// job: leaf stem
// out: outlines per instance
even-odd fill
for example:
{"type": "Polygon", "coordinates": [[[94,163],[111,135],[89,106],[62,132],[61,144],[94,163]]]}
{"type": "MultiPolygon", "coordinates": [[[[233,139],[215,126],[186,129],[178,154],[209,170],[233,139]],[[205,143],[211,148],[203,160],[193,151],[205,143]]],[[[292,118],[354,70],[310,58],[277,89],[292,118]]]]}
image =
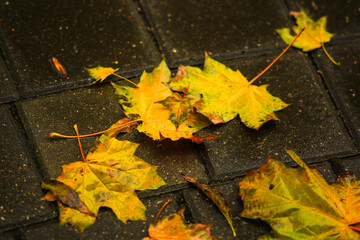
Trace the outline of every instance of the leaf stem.
{"type": "Polygon", "coordinates": [[[49,134],[49,135],[52,139],[52,137],[71,138],[81,138],[93,136],[105,133],[111,131],[121,128],[125,127],[125,126],[133,124],[133,123],[142,121],[143,120],[140,119],[136,120],[130,121],[116,127],[112,128],[102,131],[85,135],[75,136],[63,135],[58,133],[54,133],[54,132],[49,134]]]}
{"type": "Polygon", "coordinates": [[[83,151],[80,140],[78,129],[76,124],[75,123],[74,127],[76,134],[76,135],[78,142],[82,157],[84,162],[86,162],[86,161],[83,151]]]}
{"type": "Polygon", "coordinates": [[[304,30],[306,28],[303,28],[295,37],[292,42],[288,45],[278,57],[274,59],[272,63],[267,67],[259,74],[250,81],[249,84],[250,85],[256,80],[264,74],[268,69],[274,65],[277,60],[290,48],[295,41],[300,35],[304,30]]]}
{"type": "Polygon", "coordinates": [[[164,204],[159,211],[155,219],[154,223],[156,223],[158,219],[159,216],[163,210],[171,201],[171,199],[168,199],[167,202],[164,203],[164,204]]]}
{"type": "Polygon", "coordinates": [[[129,82],[137,87],[139,86],[130,80],[124,77],[123,77],[120,75],[113,73],[113,75],[125,80],[129,82]]]}
{"type": "Polygon", "coordinates": [[[355,227],[353,226],[349,226],[350,228],[358,232],[360,232],[360,228],[355,227]]]}
{"type": "Polygon", "coordinates": [[[336,62],[329,54],[326,49],[323,43],[324,42],[320,42],[323,49],[328,58],[336,65],[339,66],[340,64],[340,62],[336,62]]]}

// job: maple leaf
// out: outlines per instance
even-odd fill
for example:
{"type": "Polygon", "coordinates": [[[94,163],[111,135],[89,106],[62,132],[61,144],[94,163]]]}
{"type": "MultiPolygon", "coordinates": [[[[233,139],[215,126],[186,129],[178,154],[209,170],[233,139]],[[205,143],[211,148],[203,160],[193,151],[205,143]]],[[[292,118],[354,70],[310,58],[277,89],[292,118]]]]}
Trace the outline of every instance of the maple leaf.
{"type": "Polygon", "coordinates": [[[314,22],[311,18],[308,17],[304,11],[299,12],[290,12],[290,14],[296,18],[297,26],[292,26],[291,28],[287,28],[277,29],[276,32],[278,33],[285,43],[289,44],[292,40],[294,36],[290,34],[290,30],[297,34],[304,29],[303,33],[293,44],[293,46],[301,49],[305,52],[311,51],[318,48],[323,47],[324,51],[329,58],[334,64],[339,65],[339,63],[335,62],[326,50],[323,43],[329,42],[334,34],[330,33],[326,31],[327,17],[325,16],[321,17],[318,21],[314,22]]]}
{"type": "Polygon", "coordinates": [[[185,224],[184,221],[184,213],[183,215],[184,210],[166,217],[162,219],[155,224],[151,224],[148,230],[149,236],[142,239],[145,240],[164,240],[162,239],[171,240],[215,240],[216,238],[210,234],[210,229],[211,225],[197,224],[185,224]]]}
{"type": "Polygon", "coordinates": [[[41,187],[44,189],[50,190],[50,194],[47,194],[44,198],[44,200],[52,201],[56,200],[62,202],[60,203],[66,206],[77,210],[85,214],[87,214],[93,217],[97,217],[97,215],[92,212],[84,203],[73,189],[67,185],[59,181],[52,179],[47,179],[47,180],[41,182],[41,187]]]}
{"type": "MultiPolygon", "coordinates": [[[[101,140],[101,136],[97,143],[90,151],[84,161],[79,161],[62,166],[64,172],[56,179],[75,190],[79,197],[92,212],[97,214],[100,207],[108,207],[112,209],[116,215],[118,219],[125,223],[129,220],[141,220],[145,219],[145,207],[136,195],[135,190],[156,189],[165,184],[163,180],[156,172],[157,167],[149,164],[134,155],[138,144],[127,141],[120,141],[112,137],[110,138],[106,137],[101,140]]],[[[74,225],[82,231],[87,227],[94,223],[95,218],[60,204],[60,224],[69,223],[74,225]]]]}
{"type": "Polygon", "coordinates": [[[177,127],[174,124],[169,118],[170,114],[170,110],[166,107],[159,103],[169,97],[174,96],[173,93],[167,85],[171,78],[171,73],[164,60],[150,73],[144,72],[141,76],[140,81],[136,88],[135,88],[113,84],[115,89],[115,93],[118,97],[119,101],[128,117],[142,122],[137,128],[138,131],[143,132],[155,140],[159,140],[163,138],[169,138],[173,140],[177,140],[181,138],[191,138],[193,133],[209,125],[210,123],[196,113],[188,115],[188,118],[177,127]]]}
{"type": "Polygon", "coordinates": [[[156,102],[161,104],[170,110],[170,114],[169,118],[174,125],[178,128],[189,116],[193,111],[193,105],[201,99],[200,95],[187,95],[185,90],[184,97],[177,93],[172,93],[174,94],[161,101],[156,102]]]}
{"type": "Polygon", "coordinates": [[[293,151],[287,150],[288,153],[300,167],[296,169],[286,167],[283,163],[270,158],[267,163],[255,171],[250,172],[240,183],[240,195],[244,203],[244,209],[241,215],[243,217],[255,219],[261,219],[269,223],[274,230],[261,238],[265,239],[360,239],[359,229],[352,226],[360,222],[360,201],[358,200],[360,192],[360,182],[353,176],[349,175],[339,178],[334,184],[328,184],[316,169],[310,169],[293,151]]]}
{"type": "Polygon", "coordinates": [[[202,101],[195,106],[198,112],[208,117],[214,124],[226,122],[230,121],[239,114],[242,122],[249,128],[259,129],[262,124],[272,119],[278,120],[273,111],[278,111],[290,105],[285,103],[280,99],[271,95],[267,90],[267,85],[257,86],[253,85],[243,76],[239,70],[234,71],[222,64],[212,59],[206,53],[204,68],[203,72],[200,68],[188,66],[179,66],[178,78],[174,78],[170,84],[171,88],[177,91],[183,91],[187,86],[191,86],[188,91],[193,94],[202,94],[202,101]]]}
{"type": "Polygon", "coordinates": [[[323,42],[329,42],[333,34],[326,31],[327,17],[323,16],[319,20],[315,22],[305,14],[304,10],[300,12],[290,12],[296,19],[297,26],[293,26],[290,28],[284,28],[276,30],[285,43],[289,44],[292,40],[294,36],[291,35],[290,30],[296,33],[296,34],[304,28],[305,29],[302,35],[294,42],[293,46],[301,49],[305,52],[314,50],[321,47],[323,42]]]}
{"type": "Polygon", "coordinates": [[[88,68],[86,69],[91,77],[95,79],[95,81],[91,84],[93,84],[99,81],[101,82],[107,78],[109,76],[115,73],[119,68],[115,69],[114,69],[110,67],[103,67],[99,65],[96,67],[92,68],[88,68]]]}
{"type": "Polygon", "coordinates": [[[231,210],[225,199],[221,193],[215,188],[205,184],[202,184],[197,181],[193,178],[189,176],[185,175],[182,176],[187,180],[187,181],[195,184],[203,193],[210,198],[219,209],[226,219],[231,228],[233,232],[233,235],[235,238],[236,234],[235,229],[234,229],[232,221],[232,217],[231,210]]]}

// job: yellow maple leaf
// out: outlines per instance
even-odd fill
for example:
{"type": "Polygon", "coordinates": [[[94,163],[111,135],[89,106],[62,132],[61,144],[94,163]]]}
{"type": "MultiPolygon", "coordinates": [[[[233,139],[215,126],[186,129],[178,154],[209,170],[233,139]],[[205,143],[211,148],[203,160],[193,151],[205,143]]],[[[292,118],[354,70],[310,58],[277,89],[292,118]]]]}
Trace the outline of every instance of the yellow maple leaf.
{"type": "MultiPolygon", "coordinates": [[[[163,180],[156,172],[157,167],[149,164],[134,155],[138,144],[127,141],[120,141],[112,137],[110,138],[104,138],[104,141],[97,141],[95,146],[91,149],[85,160],[72,163],[62,166],[64,172],[56,179],[67,185],[76,191],[79,197],[89,209],[89,210],[97,215],[100,207],[108,207],[112,209],[116,215],[118,219],[125,223],[129,220],[142,220],[146,218],[145,215],[146,208],[138,198],[134,190],[156,189],[166,183],[163,180]]],[[[60,209],[60,224],[64,224],[69,223],[74,225],[82,231],[87,227],[93,224],[96,218],[93,217],[59,203],[60,209]]],[[[49,197],[45,196],[46,200],[53,200],[51,194],[49,197]]]]}
{"type": "Polygon", "coordinates": [[[210,229],[211,225],[197,224],[185,224],[184,221],[184,213],[183,215],[184,210],[179,212],[171,215],[162,219],[155,224],[151,224],[148,230],[149,236],[142,239],[145,240],[165,240],[163,239],[172,240],[215,240],[216,238],[210,234],[210,229]]]}
{"type": "Polygon", "coordinates": [[[215,124],[229,121],[234,118],[239,114],[242,121],[248,128],[259,129],[262,124],[272,119],[278,120],[273,111],[278,111],[290,105],[285,103],[280,99],[271,95],[267,90],[267,85],[257,86],[253,85],[243,76],[239,70],[234,71],[206,55],[204,67],[204,70],[194,67],[188,66],[180,66],[178,74],[182,77],[174,78],[170,84],[172,89],[179,91],[183,91],[187,86],[191,87],[187,90],[193,94],[202,94],[203,98],[201,103],[196,106],[198,112],[205,115],[215,124]]]}
{"type": "Polygon", "coordinates": [[[290,12],[290,14],[294,16],[296,20],[297,25],[290,28],[284,28],[276,30],[285,43],[289,44],[292,40],[294,36],[290,34],[290,29],[296,34],[304,29],[303,33],[299,37],[293,44],[293,46],[301,49],[305,52],[311,51],[318,48],[322,47],[327,55],[333,63],[339,65],[339,63],[336,63],[330,56],[326,50],[323,43],[329,42],[334,34],[330,33],[326,31],[327,17],[325,16],[321,17],[318,21],[314,22],[311,18],[308,17],[304,11],[299,12],[290,12]]]}
{"type": "Polygon", "coordinates": [[[107,78],[109,76],[115,73],[119,68],[115,69],[114,69],[110,67],[103,67],[99,65],[97,67],[91,68],[87,68],[86,70],[88,71],[90,76],[96,80],[91,84],[93,84],[99,81],[101,82],[107,78]]]}
{"type": "Polygon", "coordinates": [[[169,138],[173,140],[177,140],[181,138],[191,138],[193,133],[210,124],[207,120],[196,114],[190,114],[186,120],[181,123],[178,127],[169,119],[170,111],[167,107],[163,106],[160,102],[173,95],[173,93],[167,85],[171,78],[171,73],[164,60],[150,73],[144,72],[141,76],[140,81],[136,88],[135,88],[113,84],[115,89],[115,93],[118,97],[119,101],[128,117],[134,120],[141,120],[141,124],[137,128],[138,131],[143,132],[155,140],[159,140],[163,138],[169,138]]]}

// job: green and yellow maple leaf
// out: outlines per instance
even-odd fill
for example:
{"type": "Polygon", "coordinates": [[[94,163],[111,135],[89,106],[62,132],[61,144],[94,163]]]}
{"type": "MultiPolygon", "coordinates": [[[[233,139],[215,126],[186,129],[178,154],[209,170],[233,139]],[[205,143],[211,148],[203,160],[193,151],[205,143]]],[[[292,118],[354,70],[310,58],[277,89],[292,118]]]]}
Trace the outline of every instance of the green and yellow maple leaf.
{"type": "Polygon", "coordinates": [[[155,140],[159,140],[163,138],[169,138],[173,140],[177,140],[181,138],[191,138],[193,133],[209,125],[209,122],[195,113],[189,115],[178,127],[169,119],[170,113],[169,109],[159,102],[164,101],[169,97],[174,96],[173,93],[167,85],[171,78],[171,73],[164,60],[150,73],[144,72],[141,76],[140,81],[136,88],[135,88],[113,84],[115,90],[115,94],[118,96],[119,102],[122,106],[127,116],[134,120],[138,120],[142,122],[137,128],[138,131],[143,132],[155,140]]]}
{"type": "MultiPolygon", "coordinates": [[[[56,179],[67,185],[76,191],[79,197],[90,210],[97,215],[100,207],[108,207],[112,209],[116,215],[118,219],[125,223],[129,220],[144,220],[146,208],[138,198],[134,190],[156,189],[165,184],[163,180],[156,172],[157,167],[149,164],[134,155],[138,144],[127,141],[120,141],[112,137],[97,141],[95,146],[91,149],[85,160],[72,163],[62,166],[64,172],[56,179]]],[[[79,211],[65,206],[59,202],[60,210],[60,224],[70,223],[82,231],[86,228],[94,223],[95,218],[79,211]]],[[[45,199],[52,200],[52,194],[49,197],[45,196],[45,199]]]]}
{"type": "Polygon", "coordinates": [[[283,163],[270,158],[268,162],[257,170],[251,172],[239,183],[240,187],[240,195],[244,203],[244,209],[241,215],[243,217],[255,219],[261,219],[269,223],[274,230],[268,234],[263,236],[261,239],[360,239],[359,228],[353,226],[360,223],[360,203],[359,199],[360,191],[360,182],[352,175],[341,177],[333,184],[328,184],[316,169],[311,169],[292,151],[287,151],[300,168],[295,169],[286,167],[283,163]]]}
{"type": "Polygon", "coordinates": [[[334,34],[330,33],[326,31],[327,20],[326,16],[321,17],[318,21],[314,22],[311,18],[309,18],[303,10],[299,12],[290,12],[290,14],[296,18],[297,25],[290,28],[284,28],[276,30],[285,43],[289,44],[293,39],[294,36],[290,33],[290,29],[296,34],[303,30],[303,32],[293,44],[293,46],[301,49],[305,52],[311,51],[318,48],[323,47],[324,51],[329,58],[334,64],[339,65],[339,63],[335,62],[325,49],[324,44],[325,43],[330,41],[334,34]]]}
{"type": "Polygon", "coordinates": [[[289,106],[280,99],[271,95],[267,90],[267,85],[255,86],[244,77],[239,70],[234,71],[206,55],[204,67],[204,70],[194,67],[188,66],[179,66],[178,77],[173,79],[170,84],[172,89],[179,91],[184,91],[187,86],[192,86],[187,90],[192,94],[202,94],[202,102],[195,105],[198,112],[208,117],[212,122],[216,124],[230,121],[239,114],[242,122],[249,128],[258,129],[266,122],[272,119],[278,120],[274,112],[289,106]]]}
{"type": "Polygon", "coordinates": [[[115,69],[114,69],[110,67],[103,67],[99,65],[96,67],[92,68],[88,68],[86,69],[91,77],[95,79],[95,81],[91,84],[93,84],[99,81],[101,82],[107,78],[109,76],[115,73],[119,68],[115,69]]]}
{"type": "Polygon", "coordinates": [[[183,215],[184,210],[173,214],[162,219],[155,224],[151,224],[148,230],[149,236],[142,239],[145,240],[204,240],[215,240],[216,238],[210,234],[210,229],[211,225],[197,224],[185,224],[184,219],[184,213],[183,215]]]}
{"type": "Polygon", "coordinates": [[[289,44],[293,40],[294,36],[290,34],[290,30],[297,34],[305,27],[304,31],[300,37],[294,42],[293,46],[301,49],[305,52],[314,50],[321,47],[323,42],[329,42],[333,34],[326,31],[327,17],[325,16],[321,17],[318,21],[314,22],[311,18],[308,17],[304,11],[299,12],[290,12],[296,19],[297,26],[294,26],[290,28],[284,28],[276,30],[285,43],[289,44]]]}
{"type": "Polygon", "coordinates": [[[168,97],[162,101],[156,102],[161,104],[170,110],[170,114],[169,118],[174,124],[177,128],[188,118],[190,114],[192,114],[194,110],[193,108],[194,104],[200,100],[200,95],[187,95],[183,97],[179,94],[177,93],[173,93],[173,95],[168,97]]]}

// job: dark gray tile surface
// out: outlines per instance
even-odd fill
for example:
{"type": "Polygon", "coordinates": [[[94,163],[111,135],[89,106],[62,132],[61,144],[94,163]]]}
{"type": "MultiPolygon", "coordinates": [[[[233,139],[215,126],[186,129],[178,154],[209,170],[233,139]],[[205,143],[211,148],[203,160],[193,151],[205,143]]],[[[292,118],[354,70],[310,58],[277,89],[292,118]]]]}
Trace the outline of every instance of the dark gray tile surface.
{"type": "MultiPolygon", "coordinates": [[[[65,164],[81,160],[81,156],[78,144],[76,139],[52,139],[48,136],[50,132],[55,132],[67,135],[76,135],[73,126],[77,124],[80,134],[85,134],[92,133],[107,129],[118,120],[124,117],[119,104],[116,102],[112,87],[109,84],[96,87],[64,92],[23,101],[17,104],[20,116],[31,141],[35,145],[40,165],[43,169],[45,178],[55,178],[59,176],[62,170],[61,166],[65,164]]],[[[85,154],[89,151],[96,137],[92,138],[83,138],[81,141],[85,154]]]]}
{"type": "Polygon", "coordinates": [[[147,221],[135,221],[133,222],[129,221],[126,225],[116,218],[115,214],[108,209],[101,209],[99,217],[91,227],[87,228],[82,234],[69,225],[59,226],[58,221],[52,221],[45,224],[42,224],[22,229],[21,237],[25,240],[50,239],[58,240],[63,239],[92,239],[96,240],[101,239],[107,240],[119,239],[124,240],[137,239],[141,239],[147,236],[147,231],[150,224],[155,218],[160,209],[168,199],[174,200],[160,213],[160,219],[165,216],[167,216],[179,210],[176,201],[177,196],[174,194],[169,194],[143,200],[144,205],[148,208],[146,213],[147,221]]]}
{"type": "Polygon", "coordinates": [[[313,54],[316,62],[322,74],[331,94],[339,107],[342,115],[343,115],[350,130],[354,138],[356,139],[358,146],[360,146],[360,60],[358,56],[360,55],[360,49],[359,40],[345,43],[330,47],[328,47],[328,51],[333,58],[340,62],[341,66],[335,66],[327,57],[324,52],[320,49],[313,54]]]}
{"type": "Polygon", "coordinates": [[[1,121],[0,130],[0,187],[0,232],[6,230],[22,225],[27,225],[34,222],[45,220],[53,216],[52,210],[46,202],[39,200],[44,196],[40,186],[41,180],[39,173],[19,132],[6,106],[2,105],[0,108],[0,117],[1,121]]]}
{"type": "Polygon", "coordinates": [[[15,85],[12,78],[11,78],[10,74],[2,60],[0,60],[0,103],[4,103],[16,100],[18,97],[17,91],[16,90],[15,85]]]}
{"type": "Polygon", "coordinates": [[[287,15],[287,11],[282,1],[275,0],[265,1],[228,1],[220,0],[209,2],[204,0],[196,1],[190,0],[168,1],[145,0],[141,1],[154,32],[166,57],[170,64],[176,66],[180,63],[192,64],[197,63],[204,57],[204,50],[212,53],[216,55],[223,54],[227,55],[252,50],[277,47],[284,44],[276,34],[275,29],[282,27],[290,20],[287,15]]]}
{"type": "Polygon", "coordinates": [[[269,226],[265,223],[258,221],[250,220],[239,217],[242,210],[241,198],[238,196],[239,190],[239,185],[231,182],[223,185],[217,186],[215,187],[222,193],[231,209],[231,213],[233,217],[233,223],[237,236],[238,237],[234,237],[231,229],[226,220],[215,204],[209,199],[199,189],[188,189],[184,191],[185,200],[189,207],[194,221],[198,223],[211,224],[211,233],[218,239],[256,239],[270,230],[269,226]]]}
{"type": "Polygon", "coordinates": [[[41,93],[58,91],[69,88],[86,85],[90,82],[85,67],[101,65],[120,69],[121,73],[138,74],[145,68],[152,67],[154,63],[158,63],[161,59],[159,53],[132,1],[119,1],[111,0],[99,2],[93,1],[36,1],[27,2],[15,1],[2,1],[0,5],[0,21],[4,46],[10,61],[13,73],[19,83],[19,87],[23,96],[30,96],[41,93]],[[54,56],[66,69],[68,73],[66,78],[60,77],[48,61],[54,56]]]}
{"type": "Polygon", "coordinates": [[[327,20],[328,24],[327,31],[335,34],[334,38],[345,37],[360,37],[360,1],[338,0],[334,0],[330,2],[325,0],[287,0],[290,11],[298,11],[302,9],[306,12],[309,17],[316,21],[323,16],[327,16],[327,20]]]}
{"type": "MultiPolygon", "coordinates": [[[[324,160],[326,156],[355,154],[352,144],[337,115],[328,97],[310,63],[300,51],[291,51],[282,57],[279,62],[274,65],[271,70],[254,84],[269,84],[268,90],[273,95],[292,105],[276,113],[280,121],[272,121],[263,125],[258,131],[246,128],[240,121],[239,117],[227,123],[208,127],[203,133],[217,135],[217,140],[204,142],[203,155],[208,165],[212,178],[221,179],[226,176],[240,175],[250,169],[257,168],[266,162],[269,155],[278,160],[287,162],[291,160],[285,153],[284,148],[293,150],[299,154],[301,158],[308,162],[316,162],[324,160]]],[[[274,54],[260,57],[252,57],[245,60],[228,61],[223,63],[234,69],[239,69],[249,80],[265,68],[274,57],[274,54]]]]}

